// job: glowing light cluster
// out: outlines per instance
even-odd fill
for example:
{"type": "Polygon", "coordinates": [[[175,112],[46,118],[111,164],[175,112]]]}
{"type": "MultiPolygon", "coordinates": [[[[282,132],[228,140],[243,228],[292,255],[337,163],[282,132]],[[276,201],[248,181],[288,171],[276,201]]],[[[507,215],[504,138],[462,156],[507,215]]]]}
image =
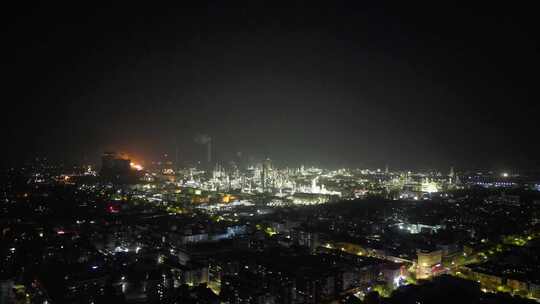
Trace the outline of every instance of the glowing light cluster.
{"type": "Polygon", "coordinates": [[[134,170],[140,171],[144,169],[140,164],[137,164],[133,162],[130,163],[131,168],[136,169],[134,170]]]}

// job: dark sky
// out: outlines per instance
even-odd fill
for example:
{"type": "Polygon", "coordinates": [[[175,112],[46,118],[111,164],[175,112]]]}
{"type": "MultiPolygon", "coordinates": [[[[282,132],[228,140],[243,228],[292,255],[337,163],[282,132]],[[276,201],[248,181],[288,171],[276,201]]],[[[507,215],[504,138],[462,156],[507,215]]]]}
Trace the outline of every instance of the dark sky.
{"type": "Polygon", "coordinates": [[[279,6],[280,1],[222,1],[196,7],[175,8],[128,4],[117,7],[102,8],[48,4],[42,6],[4,8],[2,16],[5,23],[3,66],[4,82],[2,126],[3,134],[2,162],[12,163],[39,155],[61,160],[96,160],[105,149],[124,151],[146,161],[174,151],[174,141],[178,142],[183,160],[202,158],[198,153],[201,149],[192,139],[200,132],[214,137],[216,157],[225,160],[238,151],[258,157],[266,156],[287,164],[317,163],[333,166],[385,166],[411,168],[437,167],[536,168],[540,165],[538,82],[539,60],[535,10],[531,7],[493,6],[446,6],[438,3],[413,7],[408,0],[397,6],[379,7],[369,6],[372,1],[326,2],[328,6],[316,6],[309,1],[279,6]]]}

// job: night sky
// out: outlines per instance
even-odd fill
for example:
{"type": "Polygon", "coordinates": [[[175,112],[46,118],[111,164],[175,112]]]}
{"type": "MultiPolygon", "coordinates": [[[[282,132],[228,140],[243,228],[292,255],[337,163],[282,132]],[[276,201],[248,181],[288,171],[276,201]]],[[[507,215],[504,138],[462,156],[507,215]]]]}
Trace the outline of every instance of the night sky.
{"type": "Polygon", "coordinates": [[[514,7],[496,5],[471,7],[443,6],[439,3],[412,7],[408,0],[398,6],[372,7],[370,1],[326,2],[329,6],[314,6],[313,2],[243,1],[224,1],[186,8],[149,7],[150,2],[140,6],[127,2],[120,7],[61,6],[49,3],[43,6],[3,8],[3,65],[4,83],[2,126],[3,134],[2,163],[13,164],[37,156],[66,161],[97,161],[104,150],[124,151],[143,161],[158,159],[165,153],[174,154],[176,141],[183,161],[202,159],[201,148],[194,140],[196,134],[209,134],[214,140],[216,158],[227,161],[237,152],[260,158],[267,156],[283,164],[319,164],[327,166],[357,166],[413,168],[523,168],[538,168],[540,164],[538,81],[539,64],[535,9],[526,6],[514,7]]]}

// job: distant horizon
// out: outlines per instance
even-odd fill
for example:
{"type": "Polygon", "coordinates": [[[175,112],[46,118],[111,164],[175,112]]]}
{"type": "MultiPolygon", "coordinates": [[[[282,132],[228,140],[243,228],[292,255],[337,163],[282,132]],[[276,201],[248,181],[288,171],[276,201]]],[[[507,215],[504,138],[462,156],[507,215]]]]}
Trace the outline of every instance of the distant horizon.
{"type": "MultiPolygon", "coordinates": [[[[431,167],[419,166],[392,166],[391,163],[383,164],[370,164],[367,161],[365,165],[331,165],[319,162],[307,162],[291,163],[269,157],[273,165],[280,169],[288,168],[292,169],[296,169],[303,166],[307,169],[314,168],[329,170],[349,169],[350,170],[375,170],[379,169],[383,172],[388,164],[389,171],[400,171],[400,172],[413,170],[416,172],[425,172],[432,171],[444,174],[449,173],[451,168],[458,172],[471,172],[476,171],[481,172],[485,172],[517,174],[525,174],[540,173],[540,168],[521,167],[488,167],[471,167],[455,165],[450,165],[446,167],[441,165],[431,167]]],[[[10,164],[0,164],[0,168],[7,169],[11,167],[16,168],[23,167],[26,165],[35,163],[37,159],[45,160],[52,165],[77,166],[91,165],[98,169],[101,165],[101,155],[92,160],[86,161],[82,159],[76,160],[65,160],[57,159],[45,156],[40,156],[15,163],[10,164]]],[[[162,159],[157,158],[148,160],[139,158],[131,158],[127,152],[107,151],[110,152],[115,152],[124,154],[131,160],[141,164],[146,167],[150,165],[155,165],[160,162],[170,162],[176,166],[174,158],[162,159]]],[[[188,160],[180,160],[179,164],[181,168],[200,167],[205,167],[204,162],[200,162],[196,160],[186,161],[188,160]]],[[[213,162],[213,166],[219,165],[226,168],[232,163],[232,160],[220,160],[213,162]]],[[[250,165],[259,164],[266,158],[261,157],[255,158],[250,162],[250,165]]]]}

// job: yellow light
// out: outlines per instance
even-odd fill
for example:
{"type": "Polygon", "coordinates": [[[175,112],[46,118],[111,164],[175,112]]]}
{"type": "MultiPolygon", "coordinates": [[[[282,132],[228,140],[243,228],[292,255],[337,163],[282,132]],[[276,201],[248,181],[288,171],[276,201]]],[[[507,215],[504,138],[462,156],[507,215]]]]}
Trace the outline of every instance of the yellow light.
{"type": "Polygon", "coordinates": [[[143,169],[143,167],[141,165],[131,162],[130,165],[132,168],[138,171],[144,170],[143,169]]]}

